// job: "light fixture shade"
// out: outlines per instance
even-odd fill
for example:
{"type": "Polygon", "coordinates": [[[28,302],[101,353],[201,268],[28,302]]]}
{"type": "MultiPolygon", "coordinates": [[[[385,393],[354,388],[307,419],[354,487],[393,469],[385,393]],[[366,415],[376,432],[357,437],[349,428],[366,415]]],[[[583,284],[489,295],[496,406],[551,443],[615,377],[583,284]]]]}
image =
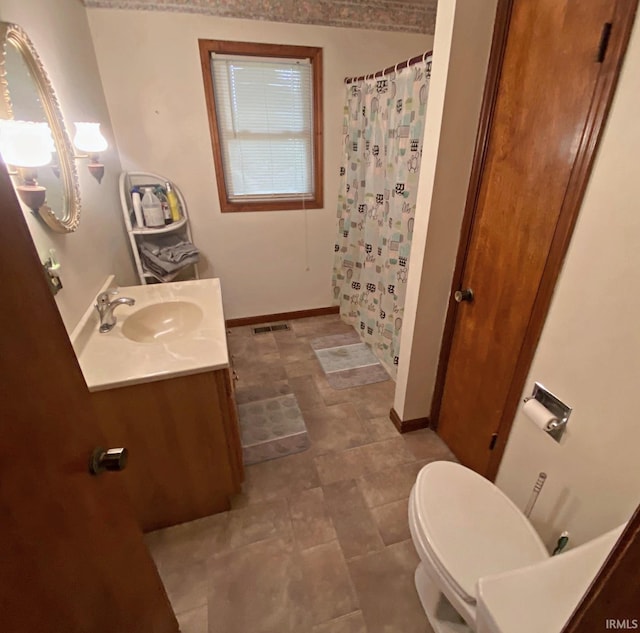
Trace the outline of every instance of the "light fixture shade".
{"type": "Polygon", "coordinates": [[[0,150],[6,164],[22,168],[35,168],[49,164],[52,159],[52,153],[55,148],[51,131],[48,124],[43,122],[32,122],[9,120],[2,120],[0,127],[0,150]]]}
{"type": "Polygon", "coordinates": [[[76,132],[74,139],[74,145],[79,150],[90,154],[99,153],[107,149],[108,144],[101,132],[99,123],[83,122],[75,122],[76,132]]]}

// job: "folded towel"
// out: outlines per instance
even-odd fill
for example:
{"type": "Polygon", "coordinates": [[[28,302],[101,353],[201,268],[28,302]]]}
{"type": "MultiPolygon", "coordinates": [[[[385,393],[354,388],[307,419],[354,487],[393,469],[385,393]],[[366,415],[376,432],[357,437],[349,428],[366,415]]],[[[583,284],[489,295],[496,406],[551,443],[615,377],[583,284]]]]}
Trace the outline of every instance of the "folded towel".
{"type": "Polygon", "coordinates": [[[161,257],[157,256],[141,245],[140,248],[140,254],[142,259],[146,265],[157,270],[162,270],[169,274],[188,265],[195,263],[199,260],[199,254],[197,253],[187,256],[181,258],[180,261],[170,261],[161,257]]]}
{"type": "Polygon", "coordinates": [[[144,265],[153,273],[162,276],[174,273],[187,266],[196,263],[199,259],[199,251],[190,241],[175,235],[157,236],[152,239],[148,238],[139,244],[139,252],[144,265]]]}
{"type": "Polygon", "coordinates": [[[183,241],[172,245],[161,247],[157,245],[151,244],[146,245],[146,250],[157,257],[171,261],[179,261],[181,258],[195,254],[199,252],[197,248],[194,245],[187,241],[183,241]]]}
{"type": "Polygon", "coordinates": [[[193,244],[183,237],[176,235],[168,235],[164,236],[157,236],[146,238],[143,243],[147,248],[153,254],[162,258],[170,258],[175,254],[179,254],[183,252],[197,253],[198,249],[193,244]]]}
{"type": "Polygon", "coordinates": [[[174,262],[179,262],[184,259],[199,254],[198,249],[192,244],[188,242],[184,242],[172,247],[167,247],[161,250],[160,254],[158,256],[159,258],[174,262]]]}
{"type": "Polygon", "coordinates": [[[143,266],[143,270],[147,273],[151,274],[154,278],[163,283],[171,282],[178,277],[183,269],[178,270],[173,273],[168,274],[164,273],[160,274],[160,273],[150,269],[147,265],[143,266]]]}
{"type": "Polygon", "coordinates": [[[193,264],[197,263],[197,259],[193,259],[185,260],[181,265],[173,267],[170,270],[163,266],[159,266],[154,262],[143,257],[141,258],[144,269],[154,274],[159,277],[165,277],[174,276],[183,269],[193,264]]]}

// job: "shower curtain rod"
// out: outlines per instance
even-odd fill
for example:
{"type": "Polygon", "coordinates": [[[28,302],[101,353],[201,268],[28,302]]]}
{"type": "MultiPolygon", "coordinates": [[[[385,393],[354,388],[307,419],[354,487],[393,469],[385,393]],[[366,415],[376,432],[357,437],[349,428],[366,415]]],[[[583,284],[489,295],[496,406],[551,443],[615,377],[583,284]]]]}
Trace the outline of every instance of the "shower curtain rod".
{"type": "Polygon", "coordinates": [[[423,61],[434,52],[431,50],[410,59],[371,74],[357,77],[348,77],[343,80],[346,85],[358,81],[362,81],[366,79],[371,79],[387,75],[400,69],[414,65],[423,61]]]}

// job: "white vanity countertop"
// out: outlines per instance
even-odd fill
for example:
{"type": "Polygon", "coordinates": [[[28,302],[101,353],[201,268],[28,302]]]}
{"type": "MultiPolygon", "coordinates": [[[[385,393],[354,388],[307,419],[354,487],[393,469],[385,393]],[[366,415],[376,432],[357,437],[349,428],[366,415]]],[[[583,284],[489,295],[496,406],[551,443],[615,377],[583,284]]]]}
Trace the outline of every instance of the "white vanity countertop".
{"type": "MultiPolygon", "coordinates": [[[[220,283],[219,279],[204,279],[190,281],[118,288],[119,293],[116,297],[130,297],[136,300],[135,306],[120,305],[115,309],[116,325],[109,333],[98,333],[99,321],[97,311],[92,303],[72,334],[71,339],[89,390],[98,391],[220,369],[229,367],[229,362],[220,283]],[[160,342],[135,342],[124,336],[122,330],[126,317],[147,306],[172,301],[187,301],[197,304],[203,311],[202,320],[194,332],[177,339],[160,342]]],[[[112,285],[113,277],[109,277],[101,292],[112,285]]]]}

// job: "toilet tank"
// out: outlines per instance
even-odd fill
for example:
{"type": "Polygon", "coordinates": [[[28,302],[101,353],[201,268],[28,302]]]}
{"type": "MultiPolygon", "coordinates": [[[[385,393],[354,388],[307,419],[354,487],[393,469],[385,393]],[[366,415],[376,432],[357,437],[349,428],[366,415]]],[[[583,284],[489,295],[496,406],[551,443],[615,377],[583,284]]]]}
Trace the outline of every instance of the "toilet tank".
{"type": "Polygon", "coordinates": [[[539,563],[508,572],[482,578],[478,581],[476,633],[560,633],[626,526],[623,525],[578,547],[539,563]]]}

